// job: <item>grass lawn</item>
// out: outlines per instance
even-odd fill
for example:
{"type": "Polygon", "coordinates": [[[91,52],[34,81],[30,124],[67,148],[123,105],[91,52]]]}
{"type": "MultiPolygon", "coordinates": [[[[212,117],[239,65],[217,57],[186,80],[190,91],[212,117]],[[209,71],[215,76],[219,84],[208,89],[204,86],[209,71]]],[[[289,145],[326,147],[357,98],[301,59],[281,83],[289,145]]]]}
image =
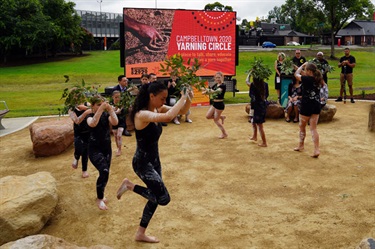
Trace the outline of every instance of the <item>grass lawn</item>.
{"type": "MultiPolygon", "coordinates": [[[[16,117],[50,115],[58,115],[58,109],[63,106],[63,101],[60,99],[64,89],[69,88],[76,84],[81,84],[83,79],[88,87],[90,85],[99,86],[99,92],[104,92],[104,88],[108,86],[113,86],[117,84],[117,76],[124,72],[120,65],[120,56],[119,51],[97,51],[87,53],[83,56],[71,57],[64,58],[58,61],[37,63],[27,65],[0,67],[0,100],[5,100],[10,110],[6,117],[16,117]],[[64,75],[69,75],[70,81],[66,84],[64,75]]],[[[362,90],[357,89],[363,87],[374,87],[375,63],[374,48],[365,49],[351,50],[351,54],[356,57],[357,63],[354,72],[354,83],[355,95],[362,94],[362,90]]],[[[254,57],[261,58],[274,72],[273,65],[279,51],[272,51],[244,52],[239,53],[239,64],[236,69],[237,88],[241,91],[249,91],[245,82],[247,69],[254,57]]],[[[337,68],[338,60],[328,60],[331,65],[336,67],[335,71],[328,75],[330,98],[339,95],[339,76],[340,70],[337,68]]],[[[226,93],[226,103],[242,103],[249,102],[249,98],[247,94],[236,93],[236,97],[232,97],[232,93],[226,93]]],[[[315,57],[317,50],[301,48],[303,56],[309,60],[315,57]]],[[[276,100],[276,93],[274,89],[274,75],[268,80],[270,89],[270,100],[276,100]]],[[[293,56],[293,51],[289,46],[285,53],[289,56],[293,56]]],[[[336,56],[339,57],[343,56],[343,50],[336,50],[336,56]]],[[[366,90],[366,93],[375,93],[375,89],[370,90],[366,90]]],[[[329,51],[322,51],[328,56],[329,51]]],[[[0,105],[0,109],[4,108],[0,105]]]]}

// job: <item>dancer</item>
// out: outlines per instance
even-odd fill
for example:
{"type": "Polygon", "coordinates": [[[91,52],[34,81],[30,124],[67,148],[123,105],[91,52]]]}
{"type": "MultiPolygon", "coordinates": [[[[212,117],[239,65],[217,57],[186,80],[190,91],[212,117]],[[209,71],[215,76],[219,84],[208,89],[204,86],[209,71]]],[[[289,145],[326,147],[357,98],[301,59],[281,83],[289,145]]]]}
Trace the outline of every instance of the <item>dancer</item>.
{"type": "Polygon", "coordinates": [[[125,177],[117,192],[117,197],[119,200],[126,190],[132,191],[147,199],[148,201],[144,209],[140,224],[135,236],[136,241],[155,243],[160,242],[156,237],[150,236],[145,233],[150,221],[158,205],[166,206],[170,201],[170,197],[167,189],[162,179],[162,172],[158,148],[158,143],[162,130],[161,122],[169,122],[178,114],[185,114],[190,107],[191,102],[190,99],[193,95],[191,91],[187,91],[186,94],[182,93],[180,100],[172,107],[164,105],[166,99],[168,94],[167,88],[163,83],[157,82],[153,82],[155,83],[142,85],[139,94],[136,98],[132,111],[130,115],[135,125],[135,131],[137,143],[136,151],[132,163],[134,171],[146,185],[146,187],[134,184],[125,177]]]}
{"type": "Polygon", "coordinates": [[[210,101],[212,104],[206,114],[206,118],[209,119],[213,119],[215,124],[218,126],[222,133],[219,137],[219,139],[223,139],[227,137],[228,135],[224,127],[224,121],[227,117],[223,115],[221,115],[225,108],[224,100],[224,96],[226,91],[226,86],[224,83],[224,76],[222,72],[217,72],[215,75],[214,80],[215,78],[215,83],[212,87],[211,89],[203,89],[203,94],[210,95],[212,99],[210,101]]]}
{"type": "Polygon", "coordinates": [[[116,90],[112,92],[112,99],[113,101],[112,106],[117,116],[118,120],[118,124],[114,126],[112,126],[112,132],[114,136],[116,144],[117,149],[116,156],[120,156],[122,152],[121,153],[122,147],[122,135],[124,131],[126,124],[125,115],[125,111],[122,107],[118,106],[120,103],[121,98],[121,94],[120,91],[116,90]]]}
{"type": "Polygon", "coordinates": [[[111,105],[106,102],[104,98],[99,95],[96,95],[91,98],[92,113],[88,115],[87,122],[90,127],[91,127],[88,147],[89,149],[89,158],[91,162],[99,172],[99,176],[96,183],[97,201],[98,208],[102,210],[107,210],[106,201],[104,193],[108,180],[111,161],[112,154],[110,130],[110,124],[114,126],[118,124],[118,119],[111,105]]]}
{"type": "Polygon", "coordinates": [[[263,147],[267,147],[266,136],[263,128],[263,124],[265,120],[267,105],[267,100],[269,93],[268,84],[263,79],[253,78],[253,82],[250,84],[250,88],[251,106],[250,113],[253,130],[253,136],[249,139],[257,142],[257,127],[258,127],[260,135],[262,139],[262,143],[258,144],[258,146],[263,147]]]}
{"type": "Polygon", "coordinates": [[[90,176],[87,171],[88,159],[88,150],[89,128],[87,125],[86,118],[89,113],[91,113],[91,109],[85,104],[81,104],[74,108],[74,110],[69,110],[68,112],[70,117],[74,123],[74,128],[73,126],[74,134],[74,158],[72,164],[72,169],[77,169],[79,160],[81,157],[82,169],[82,178],[86,178],[90,176]]]}
{"type": "Polygon", "coordinates": [[[302,96],[300,113],[299,118],[300,119],[299,124],[300,129],[299,136],[299,143],[298,147],[294,148],[295,151],[302,151],[304,148],[304,142],[306,134],[306,126],[309,121],[310,125],[310,130],[312,135],[312,139],[314,144],[314,153],[310,156],[316,158],[320,155],[319,144],[319,135],[317,131],[317,125],[321,109],[320,98],[320,89],[324,83],[321,72],[317,69],[316,65],[312,63],[305,62],[302,66],[299,67],[295,73],[297,80],[301,81],[302,87],[302,96]],[[301,75],[301,71],[304,69],[305,71],[304,76],[301,75]]]}

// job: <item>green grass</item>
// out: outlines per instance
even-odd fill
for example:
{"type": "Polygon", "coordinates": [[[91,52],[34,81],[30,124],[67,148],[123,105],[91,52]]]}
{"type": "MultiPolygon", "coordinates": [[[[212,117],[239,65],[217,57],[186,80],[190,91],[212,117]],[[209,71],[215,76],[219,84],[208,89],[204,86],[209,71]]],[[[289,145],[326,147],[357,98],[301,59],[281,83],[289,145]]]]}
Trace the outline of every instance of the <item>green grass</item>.
{"type": "MultiPolygon", "coordinates": [[[[83,78],[87,86],[92,85],[99,86],[99,91],[104,93],[104,88],[108,86],[112,86],[117,84],[117,76],[124,72],[120,65],[119,51],[99,51],[95,52],[85,53],[85,56],[69,57],[63,60],[19,66],[0,67],[0,100],[5,100],[10,110],[6,117],[16,117],[50,115],[58,115],[58,108],[63,107],[63,102],[60,98],[64,89],[71,87],[75,84],[81,84],[83,78]],[[66,84],[63,75],[69,75],[70,81],[66,84]]],[[[351,50],[351,54],[356,57],[357,63],[354,73],[354,89],[365,87],[375,86],[374,82],[375,68],[374,49],[365,49],[351,50]]],[[[241,91],[247,92],[248,88],[245,82],[247,69],[254,57],[261,58],[274,71],[273,67],[278,51],[261,51],[257,52],[241,52],[239,55],[239,64],[236,69],[237,88],[241,91]]],[[[329,81],[330,98],[339,94],[339,75],[340,71],[337,67],[338,60],[329,60],[330,65],[335,66],[337,70],[328,75],[329,81]]],[[[226,103],[244,103],[249,102],[249,98],[247,94],[241,94],[237,93],[233,99],[232,93],[226,93],[226,103]]],[[[268,79],[270,90],[270,100],[276,100],[276,93],[274,89],[274,74],[268,79]]],[[[308,60],[313,58],[318,50],[311,50],[306,48],[302,53],[308,60]]],[[[287,47],[285,51],[287,55],[292,56],[295,48],[287,47]]],[[[344,54],[342,50],[336,50],[336,56],[340,57],[344,54]]],[[[362,90],[355,90],[355,95],[362,93],[362,90]]],[[[375,90],[369,90],[365,93],[375,93],[375,90]]],[[[329,51],[322,51],[328,56],[329,51]]],[[[4,108],[0,105],[0,109],[4,108]]]]}

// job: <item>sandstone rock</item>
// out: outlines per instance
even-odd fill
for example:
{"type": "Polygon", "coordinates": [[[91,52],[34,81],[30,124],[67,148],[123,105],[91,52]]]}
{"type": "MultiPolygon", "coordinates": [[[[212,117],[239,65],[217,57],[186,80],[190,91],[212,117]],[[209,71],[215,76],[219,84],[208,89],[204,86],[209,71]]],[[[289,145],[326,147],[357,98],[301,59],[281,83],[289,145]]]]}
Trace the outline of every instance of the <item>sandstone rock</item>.
{"type": "Polygon", "coordinates": [[[89,247],[80,247],[66,241],[60,238],[48,235],[41,234],[39,235],[35,235],[26,237],[22,239],[20,239],[16,241],[10,242],[1,246],[0,245],[0,249],[13,249],[18,248],[29,249],[52,248],[57,248],[64,249],[62,248],[77,249],[110,249],[112,248],[107,246],[101,245],[97,245],[89,247]]]}
{"type": "MultiPolygon", "coordinates": [[[[266,114],[266,118],[269,118],[276,119],[284,117],[284,108],[280,105],[276,103],[270,103],[267,108],[266,114]]],[[[245,110],[247,114],[249,114],[250,108],[250,104],[248,104],[245,106],[245,110]]]]}
{"type": "Polygon", "coordinates": [[[370,108],[369,116],[369,120],[368,127],[369,131],[374,132],[375,132],[375,104],[372,104],[370,108]]]}
{"type": "Polygon", "coordinates": [[[43,227],[49,219],[57,204],[58,198],[56,185],[56,181],[49,172],[39,172],[28,176],[7,176],[0,179],[0,245],[26,236],[38,233],[43,227]]]}
{"type": "Polygon", "coordinates": [[[357,249],[375,249],[375,240],[372,238],[367,238],[363,240],[360,243],[356,248],[357,249]]]}
{"type": "Polygon", "coordinates": [[[267,108],[266,114],[266,118],[270,118],[275,119],[283,118],[285,115],[284,109],[281,105],[272,103],[270,103],[267,108]]]}
{"type": "Polygon", "coordinates": [[[337,110],[336,106],[334,105],[327,104],[321,111],[319,117],[319,123],[324,122],[328,122],[332,121],[335,114],[337,110]]]}
{"type": "Polygon", "coordinates": [[[36,157],[44,157],[53,155],[57,155],[64,151],[73,144],[74,140],[73,122],[69,119],[65,118],[64,119],[56,120],[34,123],[29,127],[32,142],[33,144],[33,152],[36,157]]]}

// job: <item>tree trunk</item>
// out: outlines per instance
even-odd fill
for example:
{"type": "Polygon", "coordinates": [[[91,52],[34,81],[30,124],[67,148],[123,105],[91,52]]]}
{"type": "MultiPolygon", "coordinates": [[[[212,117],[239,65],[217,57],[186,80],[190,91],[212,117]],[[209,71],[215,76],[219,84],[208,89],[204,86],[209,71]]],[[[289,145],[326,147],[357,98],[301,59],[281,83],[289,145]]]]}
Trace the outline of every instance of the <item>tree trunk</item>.
{"type": "Polygon", "coordinates": [[[335,51],[334,47],[335,43],[335,35],[333,30],[331,30],[331,54],[330,58],[333,59],[335,59],[335,51]]]}

